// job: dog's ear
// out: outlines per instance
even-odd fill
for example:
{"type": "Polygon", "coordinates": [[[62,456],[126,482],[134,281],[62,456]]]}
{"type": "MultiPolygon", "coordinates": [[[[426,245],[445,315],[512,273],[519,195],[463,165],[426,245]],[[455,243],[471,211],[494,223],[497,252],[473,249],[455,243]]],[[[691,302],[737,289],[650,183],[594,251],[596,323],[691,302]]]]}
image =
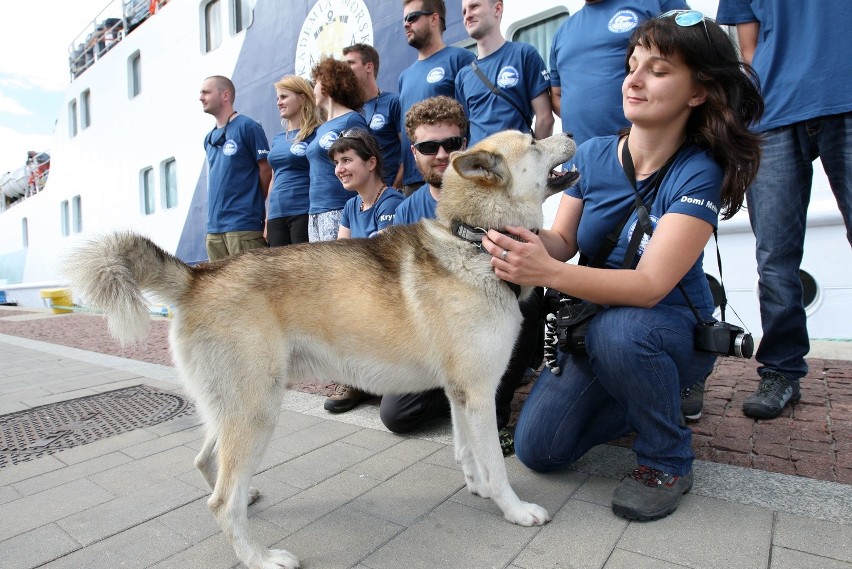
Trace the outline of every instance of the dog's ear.
{"type": "Polygon", "coordinates": [[[463,178],[488,186],[504,185],[508,176],[505,160],[502,155],[483,150],[472,150],[458,154],[453,158],[451,163],[455,171],[463,178]]]}

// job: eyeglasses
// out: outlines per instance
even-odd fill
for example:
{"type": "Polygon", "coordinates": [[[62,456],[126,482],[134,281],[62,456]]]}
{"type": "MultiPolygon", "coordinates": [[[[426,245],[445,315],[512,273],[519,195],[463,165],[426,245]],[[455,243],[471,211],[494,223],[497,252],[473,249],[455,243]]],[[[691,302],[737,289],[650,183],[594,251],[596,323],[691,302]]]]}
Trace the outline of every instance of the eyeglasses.
{"type": "Polygon", "coordinates": [[[356,128],[352,128],[341,131],[338,138],[342,138],[363,139],[363,135],[368,133],[363,129],[356,128]]]}
{"type": "Polygon", "coordinates": [[[418,10],[416,11],[412,11],[405,15],[403,19],[404,23],[411,24],[418,20],[422,16],[427,15],[431,15],[435,13],[434,11],[428,11],[418,10]]]}
{"type": "Polygon", "coordinates": [[[455,136],[453,137],[449,137],[442,140],[432,141],[423,141],[413,144],[414,148],[423,155],[436,155],[441,146],[448,153],[462,149],[465,142],[465,138],[460,136],[455,136]]]}
{"type": "Polygon", "coordinates": [[[706,36],[710,44],[712,44],[706,24],[707,17],[701,12],[696,10],[670,10],[658,16],[658,19],[668,18],[666,17],[674,16],[674,20],[677,25],[681,27],[690,27],[699,23],[699,22],[703,24],[706,36]]]}

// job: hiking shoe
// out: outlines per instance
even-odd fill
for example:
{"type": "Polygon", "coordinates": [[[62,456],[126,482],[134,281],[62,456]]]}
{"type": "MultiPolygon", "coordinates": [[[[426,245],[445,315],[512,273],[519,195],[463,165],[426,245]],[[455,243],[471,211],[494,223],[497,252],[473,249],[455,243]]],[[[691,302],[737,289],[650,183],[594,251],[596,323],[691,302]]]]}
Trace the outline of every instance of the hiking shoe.
{"type": "Polygon", "coordinates": [[[693,484],[693,474],[692,470],[685,476],[674,476],[644,465],[641,465],[619,483],[614,492],[612,500],[612,511],[617,515],[630,520],[643,521],[655,520],[667,516],[676,510],[682,495],[690,491],[693,484]]]}
{"type": "Polygon", "coordinates": [[[702,415],[703,404],[705,385],[705,381],[703,380],[696,383],[692,386],[681,390],[681,411],[686,420],[693,421],[697,421],[702,415]]]}
{"type": "Polygon", "coordinates": [[[761,375],[761,381],[756,393],[745,399],[742,408],[745,415],[757,419],[771,419],[777,417],[788,403],[797,403],[801,398],[799,382],[789,379],[781,374],[773,371],[764,371],[761,375]]]}
{"type": "Polygon", "coordinates": [[[324,404],[324,409],[333,413],[339,413],[349,411],[371,396],[370,395],[353,387],[342,384],[337,384],[333,395],[327,398],[324,404]]]}

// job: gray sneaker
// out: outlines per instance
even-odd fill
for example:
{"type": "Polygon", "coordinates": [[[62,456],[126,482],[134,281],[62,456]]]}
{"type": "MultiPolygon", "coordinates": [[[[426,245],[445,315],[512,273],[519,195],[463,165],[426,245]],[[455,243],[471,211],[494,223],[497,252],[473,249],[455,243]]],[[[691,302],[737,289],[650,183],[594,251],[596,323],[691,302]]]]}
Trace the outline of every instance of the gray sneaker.
{"type": "Polygon", "coordinates": [[[761,375],[761,380],[757,392],[745,399],[742,408],[745,415],[757,419],[771,419],[777,417],[788,403],[796,403],[802,398],[798,381],[789,379],[782,374],[772,371],[764,371],[761,375]]]}
{"type": "Polygon", "coordinates": [[[681,390],[681,411],[687,421],[696,421],[701,418],[702,412],[706,377],[692,386],[681,390]]]}
{"type": "Polygon", "coordinates": [[[677,508],[682,495],[690,491],[693,484],[693,474],[692,470],[684,476],[674,476],[644,465],[641,465],[619,483],[614,492],[612,500],[612,511],[617,515],[630,520],[643,521],[649,521],[663,518],[674,512],[677,508]]]}

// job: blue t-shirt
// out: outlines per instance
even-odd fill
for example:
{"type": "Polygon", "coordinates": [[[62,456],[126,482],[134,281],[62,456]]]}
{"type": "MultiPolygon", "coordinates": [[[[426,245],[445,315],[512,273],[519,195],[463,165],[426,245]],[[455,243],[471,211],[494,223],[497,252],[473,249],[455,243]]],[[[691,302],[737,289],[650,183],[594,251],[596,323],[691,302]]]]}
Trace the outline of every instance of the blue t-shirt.
{"type": "Polygon", "coordinates": [[[349,229],[352,237],[372,237],[379,231],[393,224],[396,208],[404,199],[403,194],[389,187],[383,191],[378,200],[373,206],[365,211],[360,211],[362,203],[361,197],[357,194],[346,202],[341,216],[340,225],[349,229]]]}
{"type": "MultiPolygon", "coordinates": [[[[548,91],[550,86],[549,74],[543,60],[534,47],[526,43],[506,41],[499,49],[483,58],[477,59],[476,63],[485,76],[520,108],[525,110],[531,119],[534,115],[531,100],[548,91]]],[[[502,96],[495,95],[468,65],[459,71],[456,80],[455,98],[461,102],[470,121],[470,137],[469,146],[496,132],[509,129],[528,131],[528,125],[524,116],[502,96]]]]}
{"type": "Polygon", "coordinates": [[[214,129],[204,140],[208,166],[208,208],[207,233],[221,233],[237,231],[262,231],[266,214],[265,203],[260,186],[258,161],[267,159],[269,151],[268,141],[261,125],[252,119],[242,115],[237,115],[223,127],[214,129]],[[221,145],[216,144],[225,134],[221,145]]]}
{"type": "Polygon", "coordinates": [[[562,128],[564,132],[570,132],[578,145],[593,137],[615,134],[629,123],[624,115],[621,89],[625,74],[626,47],[633,31],[643,22],[669,10],[689,8],[684,0],[620,0],[616,2],[587,3],[563,23],[554,35],[550,55],[550,85],[562,88],[560,97],[562,128]]]}
{"type": "Polygon", "coordinates": [[[852,65],[849,54],[852,49],[852,0],[793,1],[789,0],[720,0],[717,15],[717,22],[725,24],[760,22],[760,29],[752,64],[758,74],[765,103],[765,111],[755,131],[766,131],[817,117],[846,113],[852,110],[852,65]]]}
{"type": "Polygon", "coordinates": [[[471,63],[476,58],[473,53],[465,49],[453,46],[447,46],[425,59],[416,61],[401,73],[398,82],[399,97],[402,113],[401,125],[404,171],[404,184],[422,183],[422,176],[417,167],[410,149],[411,142],[407,137],[404,126],[405,122],[405,113],[415,104],[428,98],[440,95],[455,97],[455,82],[458,71],[471,63]]]}
{"type": "Polygon", "coordinates": [[[362,111],[369,126],[369,131],[377,141],[382,156],[383,168],[382,178],[386,184],[392,185],[397,174],[401,158],[401,145],[399,133],[403,129],[401,109],[399,99],[395,94],[380,92],[378,96],[365,102],[362,111]]]}
{"type": "Polygon", "coordinates": [[[274,138],[268,157],[269,162],[274,174],[273,185],[270,193],[267,214],[268,219],[307,214],[309,207],[310,167],[307,155],[307,147],[315,137],[315,132],[310,134],[305,140],[296,142],[295,138],[300,130],[296,129],[277,134],[274,138]]]}
{"type": "MultiPolygon", "coordinates": [[[[593,260],[606,237],[617,225],[627,211],[634,208],[635,194],[618,159],[618,136],[592,138],[577,149],[576,164],[581,174],[579,182],[564,192],[569,195],[583,200],[583,210],[578,229],[577,240],[581,252],[593,260]]],[[[717,227],[723,170],[708,153],[694,146],[689,146],[682,149],[669,168],[649,209],[649,213],[654,227],[665,213],[678,213],[700,218],[717,227]]],[[[702,267],[703,253],[681,281],[691,300],[699,310],[709,313],[713,310],[712,296],[702,267]]],[[[638,225],[635,210],[622,230],[619,240],[604,265],[610,268],[620,268],[625,256],[630,239],[638,225]]],[[[654,180],[653,176],[637,182],[638,190],[647,207],[654,180]]],[[[682,293],[676,287],[660,302],[672,305],[686,305],[682,293]]],[[[637,256],[641,256],[649,240],[647,234],[642,240],[637,256]]]]}
{"type": "Polygon", "coordinates": [[[363,116],[356,112],[350,112],[323,123],[317,128],[314,140],[307,146],[307,155],[310,165],[309,214],[317,214],[342,209],[345,204],[351,197],[351,193],[346,190],[334,173],[335,167],[328,155],[328,151],[341,132],[353,128],[358,128],[366,131],[368,126],[363,116]]]}
{"type": "Polygon", "coordinates": [[[436,217],[437,202],[431,194],[429,184],[425,184],[410,195],[397,207],[394,222],[395,225],[403,225],[416,223],[421,219],[427,218],[431,219],[436,217]]]}

